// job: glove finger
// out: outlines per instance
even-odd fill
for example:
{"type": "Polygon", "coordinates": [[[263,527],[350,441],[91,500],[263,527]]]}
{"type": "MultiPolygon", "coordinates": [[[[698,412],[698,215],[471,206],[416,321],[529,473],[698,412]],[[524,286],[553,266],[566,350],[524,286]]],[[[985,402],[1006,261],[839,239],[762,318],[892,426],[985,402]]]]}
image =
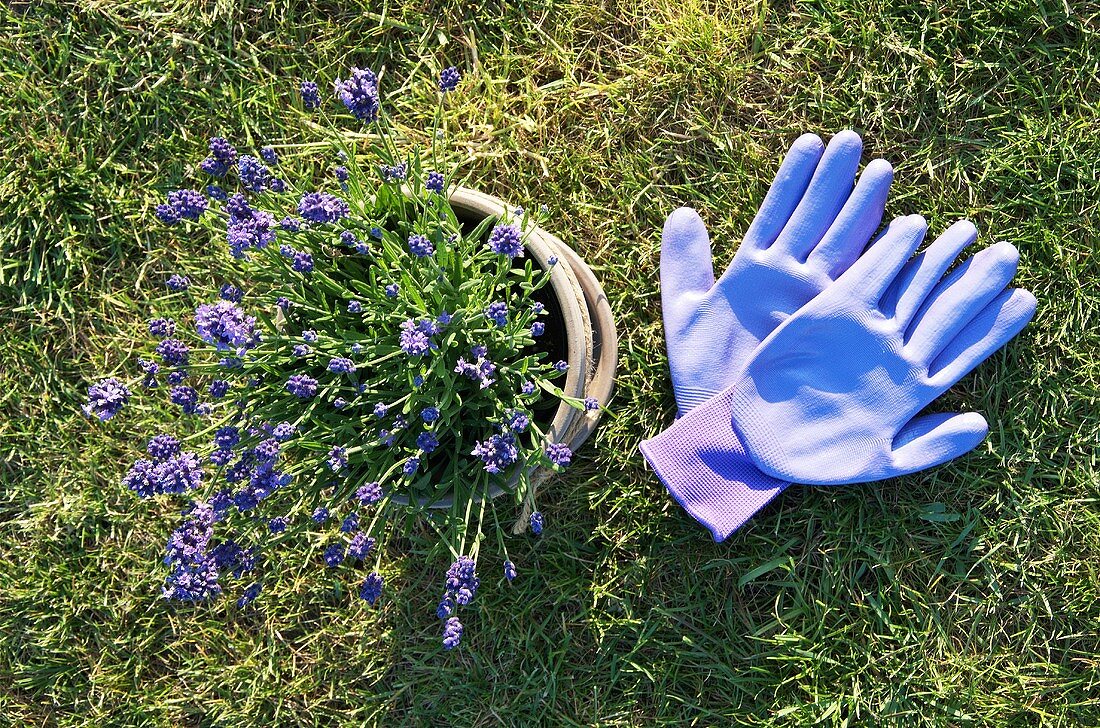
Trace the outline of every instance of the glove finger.
{"type": "Polygon", "coordinates": [[[893,168],[887,160],[877,159],[868,164],[840,213],[819,244],[811,252],[807,261],[810,265],[824,269],[833,280],[843,273],[859,257],[881,222],[889,190],[893,180],[893,168]]]}
{"type": "Polygon", "coordinates": [[[801,200],[774,244],[799,262],[805,261],[811,252],[824,237],[852,193],[862,151],[862,140],[854,131],[842,131],[833,136],[801,200]]]}
{"type": "Polygon", "coordinates": [[[889,477],[911,473],[936,466],[958,457],[975,448],[988,433],[988,424],[980,413],[966,413],[941,413],[918,416],[914,418],[901,429],[894,440],[891,458],[893,470],[889,477]]]}
{"type": "Polygon", "coordinates": [[[943,350],[932,363],[929,372],[930,381],[938,392],[945,391],[1019,333],[1033,317],[1037,303],[1035,298],[1029,291],[1022,289],[1009,289],[1002,292],[975,317],[967,325],[943,350]]]}
{"type": "Polygon", "coordinates": [[[964,249],[976,240],[977,231],[973,224],[965,219],[955,223],[920,254],[908,263],[884,296],[880,308],[883,312],[894,317],[902,329],[907,329],[914,315],[954,261],[964,249]]]}
{"type": "Polygon", "coordinates": [[[828,288],[842,295],[877,304],[888,286],[893,282],[899,271],[923,240],[927,229],[925,219],[918,214],[895,218],[851,267],[837,279],[837,286],[828,288]]]}
{"type": "Polygon", "coordinates": [[[684,295],[704,293],[712,287],[714,282],[709,235],[703,222],[695,210],[686,206],[672,212],[665,221],[662,238],[660,273],[660,280],[663,310],[667,312],[675,308],[684,295]]]}
{"type": "Polygon", "coordinates": [[[804,195],[824,152],[825,147],[818,135],[806,133],[799,137],[790,147],[758,212],[745,235],[743,246],[756,249],[766,249],[778,238],[804,195]]]}
{"type": "Polygon", "coordinates": [[[919,361],[929,364],[952,339],[999,294],[1008,286],[1016,272],[1019,257],[1016,248],[1009,243],[1002,242],[978,252],[950,273],[938,284],[918,311],[906,331],[905,350],[919,361]]]}

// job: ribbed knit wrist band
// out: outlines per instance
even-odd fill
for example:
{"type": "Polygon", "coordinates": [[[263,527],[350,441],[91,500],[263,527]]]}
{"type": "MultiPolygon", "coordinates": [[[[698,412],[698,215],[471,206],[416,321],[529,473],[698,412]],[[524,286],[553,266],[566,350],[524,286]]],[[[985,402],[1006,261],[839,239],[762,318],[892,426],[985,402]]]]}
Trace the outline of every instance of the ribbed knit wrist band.
{"type": "Polygon", "coordinates": [[[771,477],[758,470],[746,452],[732,424],[728,392],[694,409],[656,437],[642,442],[640,448],[651,467],[676,501],[694,518],[710,530],[716,541],[723,541],[788,486],[788,482],[771,477]]]}

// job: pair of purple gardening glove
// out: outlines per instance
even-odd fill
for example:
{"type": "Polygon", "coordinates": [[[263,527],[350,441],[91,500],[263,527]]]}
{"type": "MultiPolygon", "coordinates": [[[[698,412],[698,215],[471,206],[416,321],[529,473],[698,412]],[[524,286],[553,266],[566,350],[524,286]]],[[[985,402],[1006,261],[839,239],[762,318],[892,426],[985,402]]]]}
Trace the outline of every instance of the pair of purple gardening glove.
{"type": "Polygon", "coordinates": [[[667,217],[662,240],[661,287],[665,334],[679,419],[668,429],[640,445],[645,458],[676,500],[721,542],[790,484],[837,485],[886,479],[939,465],[976,447],[989,431],[985,419],[978,413],[920,414],[921,410],[1019,332],[1034,315],[1036,300],[1027,290],[1009,288],[1019,257],[1009,242],[989,246],[947,273],[957,256],[977,238],[974,225],[960,220],[914,258],[928,228],[919,214],[895,219],[872,241],[881,221],[894,172],[885,160],[873,160],[856,179],[862,148],[860,136],[848,130],[834,136],[827,148],[816,135],[806,134],[794,142],[728,270],[715,282],[707,231],[694,209],[680,208],[667,217]]]}

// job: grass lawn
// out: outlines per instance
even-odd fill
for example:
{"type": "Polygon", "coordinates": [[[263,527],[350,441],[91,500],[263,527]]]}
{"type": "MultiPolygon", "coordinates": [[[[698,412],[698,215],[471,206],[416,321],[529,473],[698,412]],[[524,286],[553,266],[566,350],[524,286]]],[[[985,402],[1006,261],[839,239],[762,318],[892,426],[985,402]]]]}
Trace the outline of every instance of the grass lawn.
{"type": "Polygon", "coordinates": [[[1100,113],[1100,3],[1038,0],[747,2],[709,1],[333,2],[106,2],[9,2],[0,8],[0,690],[0,722],[15,725],[789,725],[1100,726],[1100,113]],[[89,380],[133,366],[146,305],[169,270],[206,271],[213,254],[200,240],[168,249],[151,209],[220,132],[243,148],[302,136],[302,119],[285,103],[300,78],[332,79],[351,65],[387,67],[394,116],[414,124],[426,121],[431,98],[424,60],[461,66],[468,76],[448,121],[477,187],[521,204],[548,205],[555,230],[598,270],[617,315],[622,342],[615,415],[544,494],[545,535],[509,542],[523,573],[511,587],[500,583],[494,546],[482,552],[484,583],[460,650],[443,654],[433,609],[446,564],[394,553],[380,610],[333,590],[315,553],[270,576],[255,609],[238,611],[230,601],[182,609],[158,599],[162,551],[175,505],[138,501],[118,483],[155,421],[133,413],[103,429],[88,425],[79,410],[89,380]],[[716,545],[644,468],[637,442],[669,425],[674,412],[661,331],[657,273],[661,222],[680,203],[698,207],[711,229],[719,263],[730,260],[788,144],[803,130],[827,135],[847,126],[865,135],[865,160],[884,155],[897,169],[888,216],[922,212],[936,234],[962,215],[977,223],[984,243],[1008,239],[1021,250],[1019,282],[1039,297],[1037,317],[1021,336],[946,395],[947,405],[985,412],[992,433],[976,451],[940,469],[864,487],[791,489],[727,542],[716,545]]]}

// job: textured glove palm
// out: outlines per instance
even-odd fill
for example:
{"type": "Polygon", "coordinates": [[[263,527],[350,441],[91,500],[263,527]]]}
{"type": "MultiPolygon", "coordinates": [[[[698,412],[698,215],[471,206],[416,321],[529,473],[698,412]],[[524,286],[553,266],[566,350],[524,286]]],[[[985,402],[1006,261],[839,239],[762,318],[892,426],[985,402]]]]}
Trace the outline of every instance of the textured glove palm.
{"type": "Polygon", "coordinates": [[[881,221],[893,170],[883,159],[871,162],[853,188],[862,150],[861,137],[848,130],[835,135],[826,149],[817,135],[805,134],[793,143],[730,266],[716,283],[712,267],[710,238],[699,216],[690,208],[677,209],[666,220],[662,241],[661,288],[665,335],[673,387],[680,416],[729,387],[756,347],[784,320],[808,302],[852,264],[867,245],[881,221]]]}
{"type": "MultiPolygon", "coordinates": [[[[940,464],[975,447],[988,432],[984,418],[977,413],[920,415],[922,409],[1021,330],[1035,312],[1035,298],[1026,291],[1006,288],[1015,272],[1019,254],[1006,242],[981,251],[945,277],[944,273],[961,250],[976,238],[970,222],[957,223],[919,256],[907,262],[924,237],[926,225],[918,215],[895,220],[871,248],[833,284],[773,331],[753,353],[730,387],[642,446],[648,461],[677,499],[721,540],[732,531],[727,513],[731,493],[767,492],[770,478],[814,484],[843,484],[892,477],[940,464]]],[[[737,528],[746,518],[743,503],[737,502],[737,528]]]]}
{"type": "MultiPolygon", "coordinates": [[[[711,260],[711,243],[701,218],[690,208],[677,209],[667,218],[662,239],[661,272],[662,309],[671,377],[679,414],[684,415],[728,388],[760,343],[781,323],[826,288],[860,256],[881,221],[892,178],[892,166],[884,160],[873,160],[855,182],[863,144],[856,133],[844,130],[833,137],[827,149],[818,136],[806,133],[793,143],[730,266],[716,283],[711,260]]],[[[735,485],[702,501],[690,499],[689,488],[669,486],[670,493],[720,541],[788,485],[786,480],[770,478],[756,471],[741,450],[744,471],[735,485]]],[[[739,452],[740,444],[732,438],[726,447],[739,452]]]]}

